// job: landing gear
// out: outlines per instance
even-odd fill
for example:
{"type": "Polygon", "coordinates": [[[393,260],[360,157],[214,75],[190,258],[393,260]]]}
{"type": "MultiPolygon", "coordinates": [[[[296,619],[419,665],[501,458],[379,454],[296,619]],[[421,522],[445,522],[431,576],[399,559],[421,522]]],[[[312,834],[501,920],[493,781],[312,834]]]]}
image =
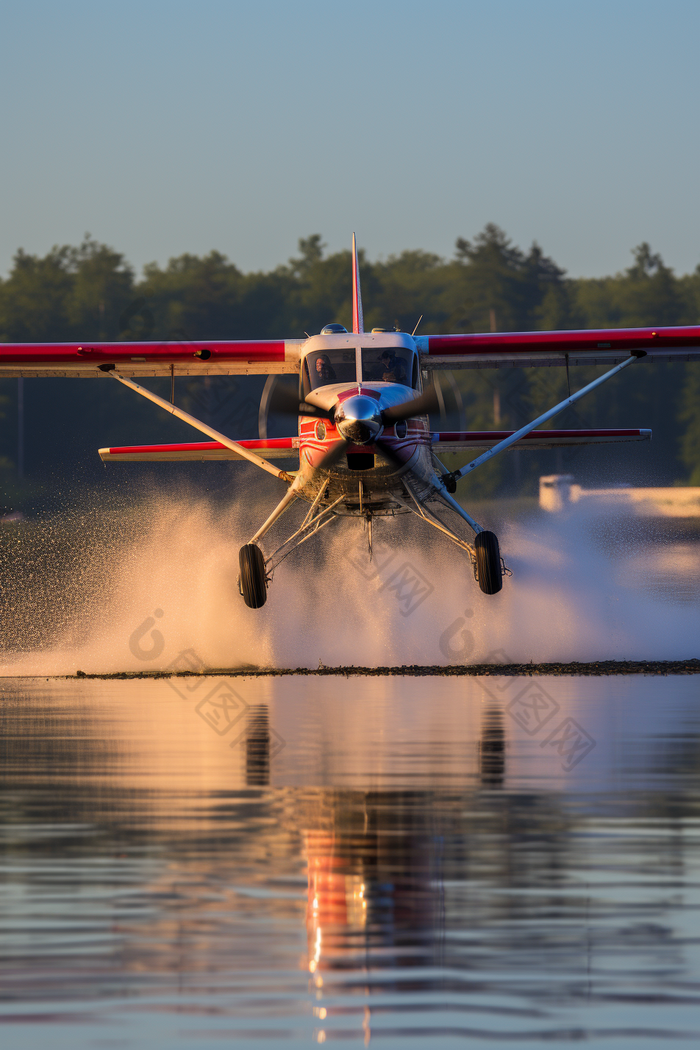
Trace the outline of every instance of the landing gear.
{"type": "Polygon", "coordinates": [[[329,477],[321,485],[300,527],[266,559],[257,542],[268,533],[271,527],[297,497],[297,480],[291,485],[283,499],[249,543],[239,550],[239,590],[247,606],[254,609],[260,608],[266,603],[268,583],[272,582],[274,570],[287,555],[311,538],[321,529],[338,518],[334,509],[347,498],[342,494],[332,502],[318,511],[319,505],[329,485],[329,477]]]}
{"type": "Polygon", "coordinates": [[[474,543],[476,558],[476,575],[481,591],[487,594],[494,594],[502,590],[502,573],[500,553],[498,540],[495,534],[489,531],[482,531],[476,535],[474,543]]]}
{"type": "Polygon", "coordinates": [[[260,548],[255,543],[250,543],[243,546],[239,552],[239,563],[240,571],[239,586],[246,605],[250,608],[256,609],[261,607],[265,604],[267,596],[267,585],[264,556],[260,548]]]}
{"type": "Polygon", "coordinates": [[[481,590],[487,594],[496,594],[503,588],[502,576],[512,576],[512,571],[506,567],[501,558],[498,540],[495,534],[482,528],[449,493],[444,483],[446,475],[441,473],[439,486],[437,478],[433,483],[437,498],[453,510],[470,525],[476,535],[472,545],[459,537],[428,505],[428,500],[420,501],[405,478],[402,481],[410,501],[394,493],[392,497],[399,505],[412,512],[442,533],[469,555],[475,578],[478,582],[481,590]]]}

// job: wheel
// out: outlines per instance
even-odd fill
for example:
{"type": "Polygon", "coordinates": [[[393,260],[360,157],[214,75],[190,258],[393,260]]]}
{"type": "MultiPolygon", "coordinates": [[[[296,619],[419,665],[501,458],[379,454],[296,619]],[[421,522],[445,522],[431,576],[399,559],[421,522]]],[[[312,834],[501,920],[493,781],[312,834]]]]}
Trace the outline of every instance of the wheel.
{"type": "Polygon", "coordinates": [[[267,584],[265,572],[264,558],[261,549],[255,544],[247,544],[240,549],[239,554],[240,580],[240,590],[246,605],[251,608],[260,608],[265,604],[267,595],[267,584]]]}
{"type": "Polygon", "coordinates": [[[498,540],[494,532],[484,531],[476,535],[475,542],[477,576],[480,588],[485,594],[494,594],[500,591],[502,587],[502,578],[500,552],[498,540]]]}

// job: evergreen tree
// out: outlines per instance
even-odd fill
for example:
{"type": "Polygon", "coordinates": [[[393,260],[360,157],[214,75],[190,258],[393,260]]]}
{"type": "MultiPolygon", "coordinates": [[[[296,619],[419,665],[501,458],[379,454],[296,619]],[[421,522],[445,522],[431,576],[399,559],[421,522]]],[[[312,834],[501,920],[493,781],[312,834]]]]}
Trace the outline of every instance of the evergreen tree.
{"type": "MultiPolygon", "coordinates": [[[[122,254],[86,235],[79,247],[55,246],[44,258],[18,250],[9,276],[0,282],[0,340],[21,342],[71,340],[276,338],[316,333],[329,320],[351,325],[350,252],[327,253],[320,233],[300,239],[296,256],[271,272],[243,274],[223,253],[183,254],[162,266],[149,264],[138,281],[122,254]]],[[[458,237],[452,260],[414,249],[373,264],[360,253],[366,328],[395,326],[410,333],[423,313],[419,333],[502,331],[700,323],[700,269],[679,279],[646,241],[634,249],[632,264],[622,274],[594,279],[572,279],[535,243],[525,252],[492,223],[470,240],[458,237]]],[[[28,470],[65,470],[70,460],[93,459],[98,444],[191,438],[189,428],[155,415],[152,408],[110,382],[57,384],[53,379],[26,382],[28,470]],[[66,424],[79,418],[79,428],[66,424]]],[[[557,422],[559,426],[653,426],[654,442],[643,458],[658,479],[700,478],[700,365],[651,366],[643,361],[557,422]]],[[[562,368],[522,370],[507,368],[454,372],[469,429],[514,428],[564,396],[567,376],[562,368]]],[[[213,404],[227,403],[229,431],[237,437],[255,436],[259,377],[220,379],[217,398],[201,394],[202,379],[177,381],[180,402],[206,415],[213,404]]],[[[554,453],[499,458],[492,469],[470,482],[470,492],[484,494],[502,482],[532,487],[537,474],[554,469],[554,453]]],[[[2,379],[0,393],[6,409],[0,424],[0,456],[13,460],[16,441],[16,381],[2,379]]],[[[572,368],[572,387],[580,386],[600,370],[572,368]]],[[[445,426],[458,425],[449,382],[444,381],[447,403],[453,407],[445,426]]],[[[556,459],[565,468],[578,454],[566,452],[556,459]]],[[[167,380],[150,380],[166,394],[167,380]]],[[[576,465],[595,461],[585,452],[576,465]]]]}

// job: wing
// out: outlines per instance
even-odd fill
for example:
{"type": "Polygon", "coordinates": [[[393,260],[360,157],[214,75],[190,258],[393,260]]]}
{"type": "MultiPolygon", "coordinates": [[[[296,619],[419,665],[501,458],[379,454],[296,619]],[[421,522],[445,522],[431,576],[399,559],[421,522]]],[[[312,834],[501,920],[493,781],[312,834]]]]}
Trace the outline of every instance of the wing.
{"type": "Polygon", "coordinates": [[[300,359],[299,348],[305,339],[290,340],[164,342],[140,342],[40,343],[0,344],[0,377],[60,376],[69,377],[96,377],[105,376],[100,366],[114,365],[122,375],[132,377],[145,376],[189,376],[297,373],[300,359]]]}
{"type": "MultiPolygon", "coordinates": [[[[234,452],[219,442],[197,442],[158,445],[111,447],[99,449],[99,455],[104,462],[163,462],[237,460],[242,461],[243,457],[234,452]]],[[[299,437],[294,437],[269,439],[241,440],[239,444],[254,451],[267,453],[267,459],[298,458],[299,437]]]]}
{"type": "MultiPolygon", "coordinates": [[[[513,444],[510,450],[532,449],[539,450],[564,446],[597,444],[646,440],[651,440],[651,430],[633,429],[608,429],[604,430],[534,430],[513,444]]],[[[511,435],[514,431],[500,432],[444,432],[431,434],[433,450],[437,452],[454,452],[489,449],[511,435]]]]}
{"type": "Polygon", "coordinates": [[[576,365],[613,365],[629,357],[633,351],[644,351],[651,361],[687,361],[700,358],[700,326],[681,327],[474,334],[422,336],[415,339],[425,368],[479,368],[551,366],[576,365]]]}

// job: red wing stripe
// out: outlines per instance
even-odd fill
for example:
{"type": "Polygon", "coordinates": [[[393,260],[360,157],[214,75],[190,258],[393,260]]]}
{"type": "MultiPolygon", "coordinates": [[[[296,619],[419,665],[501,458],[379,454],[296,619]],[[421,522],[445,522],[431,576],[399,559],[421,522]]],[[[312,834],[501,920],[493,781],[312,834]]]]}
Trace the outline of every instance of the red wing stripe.
{"type": "MultiPolygon", "coordinates": [[[[221,450],[228,451],[227,447],[218,442],[199,442],[171,444],[113,447],[107,450],[110,455],[189,452],[203,452],[221,450]]],[[[288,437],[286,438],[264,439],[251,439],[241,440],[236,443],[246,448],[257,451],[264,450],[284,450],[294,448],[296,439],[288,437]]]]}
{"type": "MultiPolygon", "coordinates": [[[[520,441],[537,440],[551,440],[559,438],[605,438],[640,437],[648,432],[638,429],[603,429],[601,430],[534,430],[524,436],[520,441]]],[[[433,433],[431,436],[433,443],[440,443],[475,442],[482,441],[494,444],[512,435],[513,431],[495,431],[493,432],[447,432],[433,433]]]]}
{"type": "Polygon", "coordinates": [[[127,364],[139,359],[155,363],[168,363],[220,362],[283,363],[285,359],[285,342],[281,340],[260,340],[254,341],[141,342],[25,343],[14,344],[0,343],[0,365],[15,365],[20,366],[32,364],[97,366],[102,363],[127,364]]]}
{"type": "Polygon", "coordinates": [[[700,354],[700,326],[680,326],[678,327],[531,332],[437,335],[418,337],[416,341],[422,351],[430,356],[448,355],[492,355],[496,359],[501,355],[514,355],[532,352],[565,352],[584,351],[592,353],[641,349],[651,352],[659,349],[680,348],[696,349],[700,354]]]}

